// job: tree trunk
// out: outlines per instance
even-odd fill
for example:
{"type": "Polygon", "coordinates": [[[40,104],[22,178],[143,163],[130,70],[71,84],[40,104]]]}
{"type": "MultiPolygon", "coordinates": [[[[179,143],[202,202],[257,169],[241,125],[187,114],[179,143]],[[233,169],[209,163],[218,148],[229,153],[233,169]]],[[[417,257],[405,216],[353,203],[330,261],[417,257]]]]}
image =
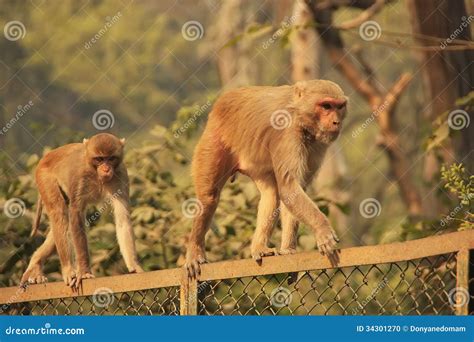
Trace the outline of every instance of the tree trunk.
{"type": "MultiPolygon", "coordinates": [[[[251,62],[250,53],[252,42],[248,37],[244,37],[235,44],[224,48],[218,52],[217,63],[223,89],[224,88],[230,88],[252,84],[257,73],[256,64],[251,62]]],[[[219,50],[235,37],[236,33],[244,30],[248,23],[253,20],[255,14],[249,12],[247,16],[244,12],[243,0],[228,0],[222,3],[217,16],[217,22],[214,28],[215,44],[219,50]]]]}
{"type": "Polygon", "coordinates": [[[321,44],[318,36],[312,27],[304,28],[307,25],[311,24],[314,20],[313,16],[310,10],[304,0],[296,0],[293,9],[294,26],[298,27],[293,33],[291,39],[291,52],[292,74],[292,80],[295,82],[302,80],[311,80],[319,77],[320,58],[321,44]]]}
{"type": "MultiPolygon", "coordinates": [[[[456,109],[455,104],[456,99],[467,95],[472,89],[474,82],[474,68],[472,64],[474,57],[474,52],[470,50],[450,51],[440,50],[438,51],[424,51],[420,53],[422,75],[426,106],[423,115],[425,119],[431,122],[444,112],[456,109]]],[[[462,29],[461,23],[468,18],[464,1],[450,1],[436,0],[432,1],[414,0],[408,0],[408,6],[412,23],[412,29],[415,34],[427,35],[446,39],[455,34],[455,39],[471,40],[469,27],[462,29]]],[[[450,163],[455,159],[459,162],[463,161],[469,171],[473,173],[473,158],[467,158],[468,154],[474,149],[473,139],[474,135],[474,123],[469,126],[455,133],[451,145],[446,146],[440,151],[445,162],[450,163]]],[[[423,200],[427,211],[436,214],[442,205],[437,200],[435,192],[430,189],[436,185],[440,167],[438,160],[434,152],[430,152],[425,157],[423,174],[425,182],[430,188],[426,190],[429,195],[423,200]]],[[[418,38],[419,43],[429,45],[433,43],[422,38],[418,38]]]]}

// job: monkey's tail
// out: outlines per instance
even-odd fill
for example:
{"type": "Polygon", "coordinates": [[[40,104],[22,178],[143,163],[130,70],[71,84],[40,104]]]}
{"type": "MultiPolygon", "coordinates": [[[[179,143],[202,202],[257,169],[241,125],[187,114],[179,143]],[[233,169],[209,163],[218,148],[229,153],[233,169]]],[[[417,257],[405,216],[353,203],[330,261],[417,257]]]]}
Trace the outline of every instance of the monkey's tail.
{"type": "Polygon", "coordinates": [[[36,213],[35,216],[33,223],[32,231],[31,232],[30,237],[33,237],[36,233],[39,227],[40,222],[42,213],[42,208],[43,204],[40,196],[38,196],[36,213]]]}

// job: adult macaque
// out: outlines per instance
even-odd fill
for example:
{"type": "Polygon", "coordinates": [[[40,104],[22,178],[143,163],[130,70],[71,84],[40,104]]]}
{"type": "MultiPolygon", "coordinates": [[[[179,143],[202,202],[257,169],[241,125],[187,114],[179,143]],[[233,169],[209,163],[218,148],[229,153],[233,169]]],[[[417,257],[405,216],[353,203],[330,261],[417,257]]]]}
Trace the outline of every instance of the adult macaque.
{"type": "Polygon", "coordinates": [[[68,144],[53,150],[45,155],[40,161],[36,170],[36,181],[39,192],[38,206],[32,236],[36,230],[40,220],[43,204],[50,221],[51,228],[43,244],[35,251],[27,268],[21,279],[21,284],[32,283],[41,283],[47,280],[42,271],[43,262],[54,252],[55,246],[59,256],[62,270],[62,275],[65,283],[73,288],[80,286],[82,279],[93,278],[90,268],[89,255],[84,220],[86,206],[102,200],[108,200],[113,207],[118,243],[127,267],[130,272],[139,272],[143,271],[138,263],[130,217],[129,204],[129,186],[127,170],[122,161],[125,140],[103,132],[85,140],[81,143],[68,144]],[[69,244],[70,237],[74,248],[76,267],[73,267],[71,250],[69,244]]]}
{"type": "Polygon", "coordinates": [[[276,252],[267,246],[274,224],[280,211],[282,226],[282,237],[280,254],[296,253],[296,235],[299,220],[314,230],[319,251],[333,259],[335,255],[335,247],[338,240],[326,217],[306,194],[304,189],[312,179],[322,162],[326,149],[338,137],[346,111],[347,98],[338,84],[325,80],[298,82],[292,86],[268,87],[247,87],[230,91],[220,97],[209,115],[208,122],[194,153],[192,169],[196,195],[202,206],[202,213],[195,218],[188,243],[185,267],[192,278],[200,274],[200,264],[205,263],[205,236],[218,203],[221,190],[228,178],[239,172],[248,176],[254,181],[261,195],[258,210],[256,229],[251,245],[251,255],[257,260],[276,252]]]}

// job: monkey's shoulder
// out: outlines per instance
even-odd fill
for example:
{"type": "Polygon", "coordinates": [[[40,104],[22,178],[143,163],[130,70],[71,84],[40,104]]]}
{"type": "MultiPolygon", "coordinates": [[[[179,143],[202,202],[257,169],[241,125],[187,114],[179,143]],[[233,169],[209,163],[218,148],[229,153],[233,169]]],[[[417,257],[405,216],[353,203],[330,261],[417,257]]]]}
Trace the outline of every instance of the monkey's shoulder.
{"type": "Polygon", "coordinates": [[[61,163],[65,161],[75,161],[75,163],[83,157],[84,153],[84,148],[82,143],[71,143],[73,144],[68,144],[54,149],[45,154],[39,163],[45,166],[61,163]]]}
{"type": "Polygon", "coordinates": [[[81,143],[70,143],[72,144],[67,144],[56,148],[47,153],[47,155],[51,154],[55,154],[62,153],[60,154],[69,153],[74,153],[83,152],[84,150],[84,145],[81,143]]]}
{"type": "Polygon", "coordinates": [[[237,97],[237,98],[246,97],[253,98],[266,95],[275,94],[287,93],[287,92],[292,90],[294,86],[285,85],[280,86],[251,86],[241,87],[229,90],[224,93],[219,99],[227,99],[237,97]]]}
{"type": "Polygon", "coordinates": [[[239,116],[246,116],[246,114],[252,115],[252,113],[272,112],[285,106],[291,97],[291,86],[281,86],[277,87],[265,86],[249,86],[230,90],[223,94],[216,102],[213,109],[213,114],[209,117],[216,116],[220,117],[239,116]]]}

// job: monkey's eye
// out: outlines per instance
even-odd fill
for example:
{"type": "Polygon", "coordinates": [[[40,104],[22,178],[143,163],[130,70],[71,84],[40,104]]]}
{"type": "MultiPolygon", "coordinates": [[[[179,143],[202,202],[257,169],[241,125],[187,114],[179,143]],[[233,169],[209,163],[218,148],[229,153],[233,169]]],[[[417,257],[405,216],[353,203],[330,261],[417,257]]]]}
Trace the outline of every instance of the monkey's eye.
{"type": "Polygon", "coordinates": [[[118,161],[118,157],[114,156],[112,156],[108,158],[109,162],[114,163],[116,163],[118,161]]]}
{"type": "Polygon", "coordinates": [[[330,110],[332,107],[330,103],[322,103],[321,106],[322,107],[326,110],[330,110]]]}
{"type": "Polygon", "coordinates": [[[347,103],[344,103],[342,104],[337,107],[338,109],[342,109],[345,108],[346,104],[347,103]]]}
{"type": "Polygon", "coordinates": [[[99,164],[104,162],[104,157],[94,157],[93,160],[94,163],[99,164]]]}

